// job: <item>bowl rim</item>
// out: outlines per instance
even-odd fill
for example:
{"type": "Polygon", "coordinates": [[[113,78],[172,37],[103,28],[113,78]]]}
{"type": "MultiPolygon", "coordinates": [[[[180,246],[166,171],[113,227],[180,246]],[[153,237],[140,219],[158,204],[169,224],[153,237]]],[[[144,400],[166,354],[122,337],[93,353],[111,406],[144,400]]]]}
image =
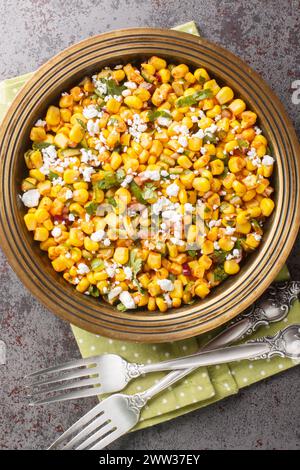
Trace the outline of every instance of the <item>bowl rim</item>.
{"type": "MultiPolygon", "coordinates": [[[[293,213],[287,216],[289,232],[280,238],[280,249],[277,253],[277,257],[271,252],[272,265],[268,270],[266,262],[261,270],[257,269],[263,254],[269,253],[267,244],[259,249],[259,256],[252,269],[251,273],[256,270],[256,278],[263,271],[264,276],[260,283],[256,280],[252,288],[243,299],[239,290],[239,303],[234,305],[231,311],[216,314],[214,310],[215,295],[209,296],[205,302],[207,313],[205,322],[198,322],[201,311],[201,303],[194,306],[174,310],[169,313],[155,315],[137,311],[133,313],[119,312],[106,305],[98,304],[98,312],[103,321],[100,325],[96,323],[90,323],[84,316],[71,314],[70,308],[74,308],[74,301],[67,310],[65,302],[59,303],[46,297],[42,288],[41,279],[34,274],[29,276],[26,267],[16,255],[16,243],[11,243],[8,216],[4,202],[0,210],[0,226],[1,244],[10,264],[28,289],[48,308],[60,317],[80,327],[92,332],[119,339],[148,342],[161,342],[191,337],[225,323],[246,308],[258,298],[273,280],[283,265],[292,247],[297,234],[300,221],[299,177],[300,173],[300,148],[294,129],[280,101],[261,77],[239,58],[222,47],[202,38],[178,31],[156,28],[126,28],[105,33],[85,39],[67,48],[50,59],[36,71],[14,99],[3,120],[0,129],[0,142],[5,143],[5,138],[16,132],[18,125],[13,115],[24,106],[24,100],[29,97],[33,101],[41,80],[47,85],[47,76],[53,89],[52,77],[59,76],[59,63],[65,64],[73,54],[74,62],[79,61],[86,48],[95,62],[97,50],[103,51],[107,47],[111,58],[115,52],[115,48],[126,40],[136,50],[147,44],[151,48],[158,47],[158,43],[163,40],[165,48],[177,46],[180,51],[179,56],[185,55],[184,48],[197,49],[208,50],[214,59],[214,54],[236,65],[236,75],[241,71],[243,77],[248,76],[255,85],[267,95],[273,106],[282,117],[282,121],[287,130],[286,135],[290,141],[289,147],[293,157],[290,180],[292,188],[287,189],[286,193],[292,200],[293,213]],[[157,46],[150,46],[152,41],[157,46]],[[107,312],[109,317],[103,319],[107,312]],[[187,321],[189,326],[185,326],[187,321]]],[[[0,154],[0,193],[3,200],[10,204],[9,179],[5,182],[3,178],[9,174],[7,158],[3,154],[3,149],[0,154]]],[[[273,221],[280,225],[279,209],[288,210],[281,194],[273,221]]],[[[289,166],[287,161],[283,162],[280,154],[278,176],[282,187],[284,186],[283,175],[284,166],[289,166]]],[[[233,297],[242,284],[237,279],[225,292],[233,297]]],[[[16,157],[10,148],[10,160],[16,161],[16,157]]],[[[91,302],[91,298],[80,302],[87,306],[86,300],[91,302]]],[[[228,74],[227,69],[222,71],[224,75],[228,74]]],[[[78,297],[75,293],[75,305],[78,297]]],[[[246,274],[251,269],[245,269],[246,274]]],[[[204,54],[201,50],[198,55],[204,54]]],[[[61,291],[66,291],[63,286],[61,291]]]]}

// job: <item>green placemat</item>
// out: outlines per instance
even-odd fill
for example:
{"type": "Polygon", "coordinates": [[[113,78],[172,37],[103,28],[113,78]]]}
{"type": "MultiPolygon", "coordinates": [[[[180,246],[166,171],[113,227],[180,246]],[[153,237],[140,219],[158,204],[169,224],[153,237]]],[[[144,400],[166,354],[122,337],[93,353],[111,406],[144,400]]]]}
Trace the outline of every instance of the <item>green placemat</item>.
{"type": "MultiPolygon", "coordinates": [[[[139,429],[163,422],[208,405],[238,392],[239,389],[294,366],[297,362],[287,359],[275,358],[271,360],[262,360],[253,362],[243,361],[228,365],[223,365],[201,368],[156,397],[144,408],[140,422],[135,429],[139,429]]],[[[83,357],[100,354],[107,352],[119,354],[129,361],[148,363],[190,354],[196,352],[198,348],[212,337],[212,333],[206,334],[200,337],[178,342],[151,345],[119,341],[106,338],[90,333],[71,325],[76,340],[83,357]]],[[[0,83],[0,121],[11,103],[21,86],[33,75],[30,73],[25,75],[6,80],[0,83]]],[[[253,338],[273,334],[289,324],[300,323],[300,307],[297,300],[292,307],[288,316],[284,321],[274,324],[270,327],[262,327],[253,338]]],[[[163,376],[163,372],[139,378],[127,386],[126,392],[131,393],[139,392],[149,387],[163,376]]],[[[195,23],[191,22],[174,28],[192,34],[199,35],[195,23]]],[[[286,266],[278,276],[277,280],[284,280],[290,278],[286,266]]]]}

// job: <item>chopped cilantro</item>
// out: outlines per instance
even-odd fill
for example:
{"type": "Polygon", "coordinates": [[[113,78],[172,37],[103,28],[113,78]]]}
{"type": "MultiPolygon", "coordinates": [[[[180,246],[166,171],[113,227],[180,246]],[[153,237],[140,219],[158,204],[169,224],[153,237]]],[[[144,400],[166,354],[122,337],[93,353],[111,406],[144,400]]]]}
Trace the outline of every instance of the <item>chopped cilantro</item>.
{"type": "Polygon", "coordinates": [[[150,122],[152,122],[156,119],[160,117],[162,117],[167,118],[171,120],[172,118],[170,112],[168,112],[164,110],[158,110],[156,111],[149,111],[148,114],[148,118],[150,122]]]}
{"type": "Polygon", "coordinates": [[[108,198],[108,203],[112,205],[113,207],[117,207],[117,203],[114,197],[108,197],[107,200],[108,198]]]}
{"type": "Polygon", "coordinates": [[[54,145],[54,144],[47,142],[37,142],[33,143],[32,147],[34,150],[38,150],[49,147],[50,146],[54,145]]]}
{"type": "Polygon", "coordinates": [[[48,179],[51,181],[52,181],[59,178],[59,175],[57,173],[53,172],[50,170],[48,175],[48,179]]]}
{"type": "Polygon", "coordinates": [[[249,142],[246,140],[241,139],[237,139],[238,145],[240,150],[243,150],[243,148],[248,148],[249,146],[249,142]]]}
{"type": "Polygon", "coordinates": [[[199,101],[207,98],[211,98],[213,95],[212,90],[208,89],[204,90],[198,91],[190,95],[179,97],[175,103],[175,106],[178,108],[182,107],[191,106],[195,104],[199,101]]]}
{"type": "Polygon", "coordinates": [[[98,204],[94,202],[90,202],[86,207],[85,205],[86,212],[90,215],[94,215],[96,213],[98,206],[98,204]]]}
{"type": "Polygon", "coordinates": [[[100,295],[99,289],[94,285],[90,285],[89,289],[88,290],[89,294],[94,297],[99,297],[100,295]]]}
{"type": "Polygon", "coordinates": [[[116,305],[117,310],[123,312],[127,310],[127,309],[124,304],[123,305],[120,301],[120,303],[116,305]]]}
{"type": "Polygon", "coordinates": [[[143,192],[141,188],[134,182],[136,181],[131,181],[130,185],[130,189],[133,195],[140,203],[145,204],[146,204],[146,201],[144,197],[143,196],[143,192]]]}
{"type": "MultiPolygon", "coordinates": [[[[106,91],[105,95],[108,96],[120,96],[125,89],[126,91],[126,87],[123,85],[118,85],[116,81],[111,78],[101,78],[97,80],[97,81],[102,83],[106,85],[106,91]]],[[[98,95],[102,97],[103,95],[96,88],[95,93],[98,95]]]]}
{"type": "Polygon", "coordinates": [[[215,282],[216,281],[221,281],[225,280],[228,276],[227,272],[226,274],[223,267],[222,266],[218,266],[214,269],[213,273],[215,282]]]}

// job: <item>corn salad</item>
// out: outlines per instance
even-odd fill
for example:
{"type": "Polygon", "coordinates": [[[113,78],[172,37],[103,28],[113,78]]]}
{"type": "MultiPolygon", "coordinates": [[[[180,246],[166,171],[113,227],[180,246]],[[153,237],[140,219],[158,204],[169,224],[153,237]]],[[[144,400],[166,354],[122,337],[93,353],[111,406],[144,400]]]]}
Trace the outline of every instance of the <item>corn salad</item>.
{"type": "Polygon", "coordinates": [[[48,107],[46,115],[35,123],[30,132],[32,146],[24,155],[29,174],[22,182],[22,201],[28,210],[24,218],[27,229],[33,232],[33,238],[48,255],[54,270],[59,273],[81,293],[101,298],[121,311],[144,307],[150,311],[165,311],[205,298],[213,288],[228,277],[239,272],[241,262],[248,253],[258,248],[262,238],[264,220],[271,215],[274,207],[270,182],[274,163],[266,138],[256,124],[257,116],[240,97],[235,97],[232,88],[220,84],[203,68],[192,70],[185,64],[169,64],[162,58],[154,56],[139,65],[128,64],[104,69],[63,93],[57,103],[48,107]],[[157,226],[151,231],[154,216],[157,226]]]}

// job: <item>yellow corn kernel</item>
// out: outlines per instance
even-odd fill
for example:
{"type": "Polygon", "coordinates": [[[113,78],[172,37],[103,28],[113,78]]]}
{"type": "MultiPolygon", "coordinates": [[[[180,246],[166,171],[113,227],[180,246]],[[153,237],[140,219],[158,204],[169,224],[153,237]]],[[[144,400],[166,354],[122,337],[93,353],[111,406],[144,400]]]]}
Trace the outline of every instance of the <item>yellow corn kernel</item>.
{"type": "Polygon", "coordinates": [[[156,302],[158,309],[159,307],[160,312],[163,312],[167,311],[168,307],[167,302],[161,297],[156,297],[156,302]]]}
{"type": "Polygon", "coordinates": [[[181,155],[177,160],[178,163],[182,168],[189,169],[193,164],[190,159],[186,156],[185,155],[181,155]]]}
{"type": "Polygon", "coordinates": [[[66,135],[62,133],[59,133],[55,135],[54,140],[54,144],[61,149],[65,149],[68,147],[69,139],[66,135]]]}
{"type": "Polygon", "coordinates": [[[224,171],[224,165],[223,161],[219,159],[216,159],[211,162],[210,161],[210,166],[212,175],[221,175],[224,171]]]}
{"type": "Polygon", "coordinates": [[[35,213],[35,216],[38,223],[43,223],[45,220],[49,218],[49,213],[46,209],[42,208],[38,208],[35,213]]]}
{"type": "Polygon", "coordinates": [[[181,174],[180,175],[180,180],[187,189],[192,189],[192,184],[195,177],[195,174],[191,171],[187,171],[181,174]]]}
{"type": "Polygon", "coordinates": [[[73,191],[73,200],[76,202],[83,204],[87,202],[89,198],[89,192],[85,189],[77,189],[73,191]]]}
{"type": "Polygon", "coordinates": [[[196,152],[200,150],[202,145],[202,139],[198,137],[191,137],[188,141],[188,147],[190,151],[196,152]]]}
{"type": "Polygon", "coordinates": [[[101,294],[103,294],[107,293],[108,285],[108,281],[106,280],[102,280],[97,283],[97,287],[99,290],[101,294]]]}
{"type": "Polygon", "coordinates": [[[41,182],[45,181],[45,175],[42,173],[37,169],[31,169],[29,172],[30,177],[34,178],[38,181],[41,182]]]}
{"type": "Polygon", "coordinates": [[[156,299],[154,297],[150,297],[148,301],[147,309],[150,311],[154,311],[156,308],[156,299]]]}
{"type": "Polygon", "coordinates": [[[43,226],[49,231],[51,231],[54,227],[54,225],[51,219],[50,218],[46,219],[43,223],[43,226]]]}
{"type": "Polygon", "coordinates": [[[106,271],[103,270],[99,272],[95,272],[94,274],[94,278],[97,282],[105,280],[108,278],[108,273],[107,275],[106,271]]]}
{"type": "Polygon", "coordinates": [[[172,299],[177,298],[181,299],[183,296],[183,284],[181,280],[177,279],[175,279],[173,284],[174,288],[173,291],[170,292],[170,296],[172,299]]]}
{"type": "Polygon", "coordinates": [[[151,65],[158,71],[167,67],[167,62],[163,59],[159,57],[155,56],[152,56],[148,61],[150,65],[151,65]]]}
{"type": "MultiPolygon", "coordinates": [[[[39,190],[40,194],[44,196],[49,194],[51,190],[51,183],[48,179],[48,181],[46,181],[38,183],[37,187],[39,190]]],[[[22,188],[23,190],[23,187],[22,188]]]]}
{"type": "Polygon", "coordinates": [[[184,77],[189,71],[189,70],[188,66],[184,64],[179,64],[181,65],[176,66],[172,69],[171,74],[175,80],[177,80],[184,77]]]}
{"type": "Polygon", "coordinates": [[[136,96],[126,96],[124,100],[125,104],[130,108],[136,109],[138,110],[142,108],[143,107],[143,103],[141,99],[136,96]]]}
{"type": "MultiPolygon", "coordinates": [[[[74,262],[78,262],[81,259],[82,255],[81,250],[79,248],[73,247],[70,252],[71,254],[71,258],[74,262]]],[[[75,274],[76,276],[76,273],[75,274]]]]}
{"type": "Polygon", "coordinates": [[[210,181],[207,179],[203,177],[196,177],[193,181],[193,186],[197,191],[205,193],[206,192],[210,190],[210,181]]]}
{"type": "MultiPolygon", "coordinates": [[[[111,114],[118,113],[121,105],[121,103],[114,98],[110,98],[106,103],[106,108],[108,113],[109,112],[111,114]]],[[[141,108],[136,108],[139,109],[141,108]]],[[[131,107],[133,107],[132,105],[131,107]]]]}
{"type": "Polygon", "coordinates": [[[120,154],[116,152],[112,152],[111,157],[111,159],[110,164],[113,170],[116,170],[121,166],[122,162],[122,158],[120,154]]]}
{"type": "Polygon", "coordinates": [[[128,190],[128,189],[121,187],[115,193],[115,197],[119,198],[126,201],[126,202],[128,205],[131,201],[131,194],[128,190]]]}
{"type": "Polygon", "coordinates": [[[203,255],[208,255],[214,252],[214,245],[212,241],[210,240],[205,240],[202,246],[202,250],[201,250],[203,255]]]}
{"type": "Polygon", "coordinates": [[[88,277],[83,277],[85,278],[82,278],[78,284],[77,283],[76,289],[78,292],[83,293],[87,290],[90,284],[90,283],[87,278],[88,277]]]}
{"type": "Polygon", "coordinates": [[[275,205],[273,200],[269,198],[263,198],[260,203],[260,206],[262,213],[265,217],[269,217],[271,214],[273,210],[275,205]]]}
{"type": "Polygon", "coordinates": [[[62,108],[68,108],[72,106],[73,106],[73,96],[69,94],[66,94],[62,95],[59,101],[59,106],[62,108]]]}
{"type": "Polygon", "coordinates": [[[234,247],[235,243],[230,237],[223,236],[225,237],[221,237],[218,241],[219,247],[220,245],[221,250],[227,251],[231,251],[234,247]]]}
{"type": "Polygon", "coordinates": [[[68,265],[67,260],[63,255],[59,255],[56,259],[53,260],[51,264],[56,272],[61,272],[67,269],[68,265]]]}
{"type": "Polygon", "coordinates": [[[222,105],[233,99],[234,95],[233,90],[227,86],[225,86],[220,89],[216,95],[216,98],[220,104],[221,105],[222,105]]]}
{"type": "Polygon", "coordinates": [[[62,108],[64,109],[61,109],[61,116],[62,120],[66,123],[69,123],[71,118],[72,114],[70,110],[66,108],[62,108]]]}
{"type": "Polygon", "coordinates": [[[257,117],[257,116],[254,112],[250,111],[245,111],[241,113],[242,120],[241,123],[241,128],[244,129],[245,129],[254,125],[256,121],[257,117]]]}
{"type": "Polygon", "coordinates": [[[188,202],[188,198],[187,193],[185,189],[181,189],[178,194],[178,198],[180,203],[183,204],[184,204],[188,202]]]}
{"type": "Polygon", "coordinates": [[[198,260],[199,266],[205,270],[211,269],[210,268],[212,264],[212,260],[206,255],[202,255],[198,260]]]}
{"type": "Polygon", "coordinates": [[[244,168],[246,164],[244,159],[242,157],[234,156],[235,157],[231,157],[228,162],[228,167],[231,173],[237,173],[240,171],[244,168]]]}
{"type": "Polygon", "coordinates": [[[195,289],[195,294],[201,298],[203,299],[204,298],[209,294],[210,290],[207,284],[203,282],[202,284],[202,282],[198,284],[195,289]]]}
{"type": "Polygon", "coordinates": [[[85,133],[85,131],[81,125],[79,124],[74,124],[70,131],[69,136],[70,140],[76,143],[80,143],[83,138],[85,133]]]}
{"type": "Polygon", "coordinates": [[[49,126],[57,126],[60,122],[61,117],[59,108],[54,106],[49,106],[48,110],[47,111],[45,120],[49,126]]]}
{"type": "Polygon", "coordinates": [[[164,68],[162,69],[160,69],[157,74],[161,79],[162,83],[168,83],[170,81],[171,75],[170,71],[168,69],[164,68]]]}
{"type": "Polygon", "coordinates": [[[251,231],[251,226],[250,222],[247,222],[243,224],[236,224],[236,231],[240,233],[247,234],[251,231]]]}
{"type": "Polygon", "coordinates": [[[35,142],[37,142],[44,141],[46,138],[46,133],[44,128],[42,127],[33,127],[31,130],[30,135],[30,139],[35,142]]]}
{"type": "Polygon", "coordinates": [[[84,245],[85,249],[91,252],[95,252],[99,249],[99,245],[98,242],[92,241],[89,237],[85,237],[84,240],[84,245]]]}
{"type": "Polygon", "coordinates": [[[52,247],[56,246],[57,243],[56,242],[54,239],[55,238],[49,238],[45,241],[40,243],[40,246],[41,250],[46,251],[48,251],[49,248],[52,247]]]}
{"type": "Polygon", "coordinates": [[[24,219],[26,226],[29,231],[32,231],[36,230],[37,226],[37,220],[35,214],[31,213],[27,213],[24,217],[24,219]]]}
{"type": "Polygon", "coordinates": [[[72,96],[75,101],[80,101],[83,95],[83,93],[80,87],[78,86],[74,86],[70,91],[70,92],[72,96]]]}
{"type": "Polygon", "coordinates": [[[147,259],[147,263],[150,269],[160,269],[161,267],[161,254],[159,253],[154,252],[150,252],[147,259]]]}
{"type": "Polygon", "coordinates": [[[34,233],[34,240],[43,242],[43,241],[47,240],[49,236],[49,232],[46,228],[42,227],[37,227],[34,233]]]}
{"type": "Polygon", "coordinates": [[[210,79],[208,72],[203,68],[199,68],[195,70],[194,75],[197,81],[199,81],[201,85],[202,84],[206,81],[209,81],[210,79]]]}
{"type": "Polygon", "coordinates": [[[77,247],[79,247],[83,246],[84,242],[84,235],[82,231],[80,229],[76,228],[71,228],[69,232],[69,237],[68,241],[69,245],[77,247]]]}
{"type": "Polygon", "coordinates": [[[258,206],[252,206],[254,207],[249,207],[247,210],[247,212],[250,218],[256,218],[260,216],[262,212],[260,207],[258,206]]]}
{"type": "Polygon", "coordinates": [[[113,257],[113,258],[115,262],[123,265],[127,263],[129,258],[129,252],[127,247],[117,247],[115,250],[113,257]]]}
{"type": "Polygon", "coordinates": [[[230,127],[230,123],[229,118],[225,117],[226,118],[221,119],[218,121],[217,122],[217,127],[222,130],[226,132],[228,132],[230,127]]]}
{"type": "Polygon", "coordinates": [[[79,177],[79,172],[78,170],[68,169],[64,171],[63,178],[66,184],[71,184],[75,182],[79,177]]]}
{"type": "Polygon", "coordinates": [[[213,80],[206,81],[203,86],[203,89],[210,89],[212,92],[215,97],[220,90],[220,86],[217,83],[215,79],[211,79],[213,80]]]}
{"type": "Polygon", "coordinates": [[[178,297],[172,299],[172,306],[173,308],[177,308],[181,306],[182,302],[182,299],[180,298],[176,298],[178,297]]]}
{"type": "Polygon", "coordinates": [[[241,114],[246,109],[246,105],[244,101],[240,99],[236,99],[231,102],[228,107],[230,110],[235,116],[241,114]]]}
{"type": "Polygon", "coordinates": [[[40,151],[38,149],[30,154],[30,161],[34,166],[36,168],[40,168],[43,164],[43,159],[40,151]]]}
{"type": "Polygon", "coordinates": [[[247,191],[247,189],[245,185],[237,180],[234,180],[232,184],[232,187],[234,191],[238,196],[242,197],[247,191]]]}
{"type": "Polygon", "coordinates": [[[224,270],[226,274],[233,275],[239,272],[240,271],[240,267],[238,263],[234,260],[226,260],[224,263],[224,270]]]}
{"type": "Polygon", "coordinates": [[[247,235],[246,239],[246,243],[250,248],[254,249],[258,247],[260,243],[261,238],[260,234],[258,237],[257,234],[256,234],[251,233],[247,235]]]}
{"type": "Polygon", "coordinates": [[[163,150],[163,146],[161,142],[158,140],[153,140],[153,142],[151,146],[149,151],[150,153],[150,155],[154,155],[158,157],[159,157],[163,150]]]}

